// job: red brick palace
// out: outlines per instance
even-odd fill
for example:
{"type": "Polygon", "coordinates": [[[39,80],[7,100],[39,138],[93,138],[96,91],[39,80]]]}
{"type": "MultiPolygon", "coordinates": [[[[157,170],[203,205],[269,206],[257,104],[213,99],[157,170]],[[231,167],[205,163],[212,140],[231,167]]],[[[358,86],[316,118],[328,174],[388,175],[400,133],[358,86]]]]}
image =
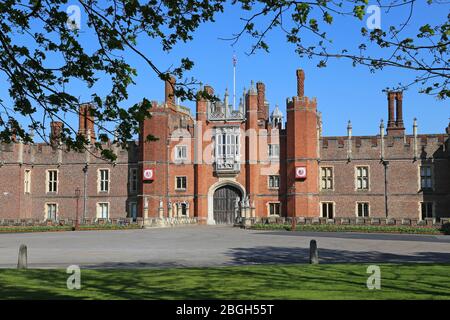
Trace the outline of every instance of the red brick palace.
{"type": "MultiPolygon", "coordinates": [[[[141,217],[145,219],[194,218],[200,223],[231,223],[241,218],[276,217],[324,217],[330,219],[345,217],[385,217],[417,219],[450,217],[450,125],[437,134],[419,134],[416,120],[412,125],[412,134],[406,134],[403,119],[403,92],[388,92],[388,122],[380,124],[378,134],[371,136],[354,136],[349,122],[346,136],[322,137],[322,122],[316,99],[305,96],[304,87],[305,76],[303,70],[297,70],[297,94],[286,100],[286,120],[276,105],[272,112],[265,96],[265,86],[261,81],[245,90],[239,104],[233,107],[226,92],[224,98],[211,101],[199,98],[196,103],[196,116],[192,116],[190,110],[176,104],[171,83],[166,83],[164,104],[153,102],[151,112],[153,116],[142,123],[140,141],[130,141],[128,149],[121,149],[113,140],[107,144],[119,155],[113,164],[95,157],[96,150],[80,153],[69,151],[58,142],[58,133],[62,124],[54,121],[51,126],[52,144],[25,144],[20,141],[0,146],[0,219],[48,219],[75,218],[76,189],[78,189],[81,216],[90,219],[110,219],[124,217],[141,217]],[[143,143],[147,133],[157,137],[157,141],[143,143]]],[[[89,116],[89,104],[80,107],[79,134],[84,134],[95,140],[95,120],[89,116]]],[[[206,86],[202,89],[214,96],[213,87],[206,86]]]]}

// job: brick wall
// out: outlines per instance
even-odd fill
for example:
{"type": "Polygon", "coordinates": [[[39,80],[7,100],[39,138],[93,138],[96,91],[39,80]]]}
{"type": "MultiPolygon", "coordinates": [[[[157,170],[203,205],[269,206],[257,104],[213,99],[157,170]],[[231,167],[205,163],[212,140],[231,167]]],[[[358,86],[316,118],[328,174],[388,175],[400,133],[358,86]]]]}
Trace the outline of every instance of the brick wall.
{"type": "MultiPolygon", "coordinates": [[[[160,103],[152,102],[152,117],[141,124],[141,135],[138,142],[130,142],[130,150],[124,150],[111,144],[106,145],[118,152],[118,159],[114,164],[100,159],[96,154],[79,153],[44,144],[24,145],[18,142],[0,146],[0,218],[27,218],[44,219],[46,203],[57,203],[59,218],[75,218],[76,206],[75,189],[80,187],[79,213],[83,213],[83,169],[88,162],[87,181],[87,217],[95,218],[98,202],[108,202],[110,206],[110,218],[128,217],[130,203],[138,203],[138,216],[143,218],[145,198],[148,203],[149,218],[169,217],[169,203],[175,216],[177,203],[188,203],[190,217],[196,217],[199,223],[206,223],[211,210],[208,200],[214,187],[228,183],[243,189],[244,193],[250,196],[256,217],[267,217],[269,202],[281,202],[281,216],[319,217],[321,213],[321,202],[333,202],[335,218],[357,216],[357,202],[369,202],[371,217],[385,217],[385,170],[382,160],[390,162],[387,172],[388,217],[420,219],[420,202],[432,202],[436,217],[448,217],[450,204],[450,143],[448,134],[404,135],[403,121],[392,119],[387,135],[359,136],[320,137],[320,124],[316,99],[304,97],[304,74],[300,69],[297,73],[297,96],[287,100],[287,128],[272,128],[265,99],[265,85],[260,82],[245,92],[245,121],[209,121],[207,115],[208,102],[199,95],[195,119],[185,109],[176,105],[171,94],[171,86],[166,86],[166,102],[160,103]],[[214,128],[234,126],[240,129],[241,163],[239,172],[231,175],[218,175],[212,163],[206,163],[203,154],[211,153],[212,135],[214,128]],[[356,190],[355,171],[356,166],[367,166],[369,170],[369,190],[356,190]],[[420,190],[420,165],[430,165],[433,170],[433,190],[420,190]],[[320,167],[333,167],[333,190],[320,190],[320,167]],[[97,192],[98,169],[110,169],[110,189],[108,193],[97,192]],[[50,169],[58,170],[59,179],[58,192],[53,194],[46,191],[46,172],[50,169]],[[280,143],[280,159],[268,161],[267,143],[280,143]],[[177,145],[187,145],[188,161],[179,163],[173,156],[177,145]],[[138,168],[138,190],[132,194],[129,184],[131,168],[138,168]],[[268,188],[268,175],[280,175],[280,186],[279,190],[268,188]],[[142,173],[144,168],[155,169],[154,181],[142,182],[142,173]],[[26,193],[24,189],[24,170],[31,170],[31,193],[26,193]],[[296,166],[306,166],[308,174],[306,180],[295,179],[296,166]],[[175,185],[177,176],[186,176],[188,188],[179,191],[175,185]],[[150,143],[143,140],[150,133],[159,140],[150,143]],[[249,139],[248,131],[252,132],[255,140],[249,139]],[[163,210],[159,210],[161,201],[163,210]]],[[[80,125],[92,127],[91,122],[80,119],[80,125]]],[[[213,88],[205,85],[205,90],[213,95],[213,88]]],[[[87,129],[82,127],[79,134],[88,134],[87,129]]],[[[403,114],[399,104],[397,113],[403,114]]],[[[86,112],[79,112],[83,116],[88,116],[86,112]]]]}
{"type": "Polygon", "coordinates": [[[87,198],[86,217],[96,218],[97,203],[106,202],[110,204],[110,218],[127,217],[128,204],[136,200],[138,194],[130,194],[128,190],[129,168],[137,166],[137,159],[134,155],[137,150],[136,146],[131,146],[130,151],[118,149],[118,159],[114,165],[93,155],[88,156],[84,153],[62,150],[44,144],[28,145],[21,145],[17,143],[8,146],[2,145],[1,160],[3,164],[0,168],[1,181],[0,186],[1,197],[0,218],[23,218],[44,219],[46,203],[56,203],[58,207],[58,217],[75,219],[76,213],[76,202],[75,189],[80,187],[81,195],[79,202],[79,210],[80,218],[83,212],[84,194],[84,174],[83,169],[88,162],[87,179],[87,198]],[[110,190],[106,193],[98,192],[97,187],[98,169],[110,169],[110,190]],[[48,170],[58,170],[58,187],[57,192],[47,192],[46,175],[48,170]],[[25,192],[24,179],[24,170],[31,170],[31,189],[29,193],[25,192]]]}

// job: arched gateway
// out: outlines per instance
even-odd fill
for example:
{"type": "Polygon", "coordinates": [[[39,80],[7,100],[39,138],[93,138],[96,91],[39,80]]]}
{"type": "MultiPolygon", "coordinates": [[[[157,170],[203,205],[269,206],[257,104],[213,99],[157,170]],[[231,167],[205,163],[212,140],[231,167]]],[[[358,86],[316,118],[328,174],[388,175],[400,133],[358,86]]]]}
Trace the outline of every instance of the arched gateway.
{"type": "Polygon", "coordinates": [[[241,192],[235,187],[228,185],[226,185],[219,188],[214,192],[213,201],[213,216],[216,224],[230,224],[234,223],[236,218],[239,213],[239,202],[242,198],[241,192]]]}
{"type": "Polygon", "coordinates": [[[208,224],[231,224],[235,222],[236,217],[239,217],[241,212],[241,202],[245,197],[246,195],[244,187],[236,181],[229,179],[223,180],[216,183],[211,186],[208,193],[208,224]]]}

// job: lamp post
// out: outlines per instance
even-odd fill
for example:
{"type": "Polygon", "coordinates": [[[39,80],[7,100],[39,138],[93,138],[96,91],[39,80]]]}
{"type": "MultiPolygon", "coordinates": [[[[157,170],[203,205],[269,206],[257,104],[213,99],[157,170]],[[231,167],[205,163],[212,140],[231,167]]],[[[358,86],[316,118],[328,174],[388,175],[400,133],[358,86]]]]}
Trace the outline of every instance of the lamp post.
{"type": "Polygon", "coordinates": [[[385,207],[385,215],[387,219],[388,217],[388,183],[387,174],[389,165],[389,161],[383,160],[384,170],[384,189],[385,207]]]}
{"type": "Polygon", "coordinates": [[[83,207],[83,222],[85,218],[86,220],[87,202],[87,180],[88,164],[86,163],[82,170],[83,171],[84,187],[83,194],[84,192],[84,197],[83,202],[84,200],[83,207]]]}
{"type": "Polygon", "coordinates": [[[81,192],[79,188],[78,187],[75,189],[76,203],[76,217],[75,226],[75,230],[78,230],[79,228],[79,200],[81,192]]]}

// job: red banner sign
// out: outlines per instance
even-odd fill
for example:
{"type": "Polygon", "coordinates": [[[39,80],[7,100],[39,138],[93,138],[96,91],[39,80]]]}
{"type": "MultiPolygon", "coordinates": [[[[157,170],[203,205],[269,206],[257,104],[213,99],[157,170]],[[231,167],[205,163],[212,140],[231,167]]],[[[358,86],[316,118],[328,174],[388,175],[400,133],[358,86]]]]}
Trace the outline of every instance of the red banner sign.
{"type": "Polygon", "coordinates": [[[298,166],[300,167],[296,167],[295,173],[295,177],[298,179],[306,179],[307,175],[307,170],[305,166],[298,166]]]}
{"type": "Polygon", "coordinates": [[[143,171],[143,180],[146,181],[153,181],[154,179],[154,169],[152,168],[145,168],[143,171]]]}

